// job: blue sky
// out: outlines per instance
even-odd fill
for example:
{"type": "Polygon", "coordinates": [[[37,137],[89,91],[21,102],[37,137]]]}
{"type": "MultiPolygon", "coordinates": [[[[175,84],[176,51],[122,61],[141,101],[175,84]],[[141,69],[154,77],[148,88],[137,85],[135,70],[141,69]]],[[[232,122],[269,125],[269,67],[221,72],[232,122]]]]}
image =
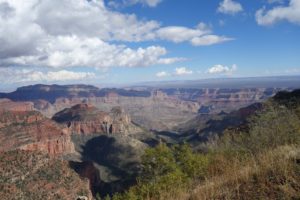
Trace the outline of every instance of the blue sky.
{"type": "MultiPolygon", "coordinates": [[[[192,0],[185,2],[177,0],[165,0],[154,8],[144,6],[140,4],[133,6],[120,9],[121,12],[134,13],[141,18],[152,19],[162,22],[163,25],[177,25],[189,27],[195,27],[199,22],[203,22],[211,26],[215,33],[235,38],[234,40],[220,44],[205,46],[195,47],[187,43],[182,43],[176,44],[169,42],[162,41],[158,43],[167,48],[173,56],[182,56],[187,58],[188,60],[180,63],[172,64],[172,66],[158,66],[137,71],[137,76],[143,72],[150,75],[142,76],[150,80],[154,78],[149,74],[154,74],[158,71],[164,71],[173,72],[175,67],[185,67],[195,72],[193,75],[180,77],[169,76],[168,79],[185,79],[189,78],[194,79],[207,77],[226,76],[226,74],[217,74],[211,75],[206,73],[207,69],[217,64],[229,66],[235,64],[239,67],[234,74],[229,74],[232,76],[254,76],[283,75],[290,74],[300,73],[300,58],[299,54],[300,50],[300,29],[299,24],[290,23],[284,20],[269,26],[264,26],[258,25],[255,16],[256,11],[263,7],[272,8],[277,3],[271,4],[264,0],[242,1],[237,1],[243,6],[243,11],[235,14],[225,14],[216,11],[221,1],[217,0],[206,1],[192,0]]],[[[130,70],[128,74],[135,73],[134,70],[130,70]]],[[[287,1],[281,5],[289,5],[287,1]]]]}
{"type": "Polygon", "coordinates": [[[71,3],[66,0],[29,0],[24,2],[16,1],[0,0],[0,40],[4,42],[0,49],[0,78],[3,83],[0,90],[35,83],[84,83],[100,85],[104,83],[113,85],[147,81],[182,80],[224,77],[269,76],[282,75],[293,75],[300,74],[300,0],[185,0],[75,0],[71,3]]]}

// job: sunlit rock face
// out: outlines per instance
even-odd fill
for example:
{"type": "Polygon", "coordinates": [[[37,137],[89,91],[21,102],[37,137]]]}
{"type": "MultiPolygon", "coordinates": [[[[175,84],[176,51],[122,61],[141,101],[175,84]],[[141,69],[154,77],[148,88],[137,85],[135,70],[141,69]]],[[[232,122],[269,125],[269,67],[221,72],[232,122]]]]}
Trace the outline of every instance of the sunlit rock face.
{"type": "Polygon", "coordinates": [[[120,134],[124,135],[133,134],[140,130],[136,126],[131,123],[131,119],[128,114],[126,114],[124,110],[120,107],[116,107],[112,108],[110,112],[101,111],[97,108],[91,105],[87,104],[78,104],[70,108],[67,108],[55,114],[52,119],[59,123],[64,125],[70,133],[75,134],[81,134],[85,135],[96,134],[120,134]]]}
{"type": "Polygon", "coordinates": [[[51,120],[45,117],[40,113],[36,111],[14,111],[2,110],[0,113],[0,151],[7,151],[11,150],[18,149],[33,151],[40,151],[45,152],[52,156],[66,154],[74,152],[74,146],[71,140],[70,135],[67,129],[62,129],[58,124],[51,120]]]}
{"type": "Polygon", "coordinates": [[[0,99],[0,112],[1,110],[4,111],[30,111],[34,110],[34,103],[32,102],[15,102],[5,98],[4,99],[0,99]]]}

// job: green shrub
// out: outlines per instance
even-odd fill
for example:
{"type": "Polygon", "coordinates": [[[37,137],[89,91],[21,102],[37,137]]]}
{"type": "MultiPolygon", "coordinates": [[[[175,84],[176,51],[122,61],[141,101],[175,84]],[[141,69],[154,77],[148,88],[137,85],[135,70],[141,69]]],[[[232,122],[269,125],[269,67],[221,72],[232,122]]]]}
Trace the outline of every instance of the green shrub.
{"type": "Polygon", "coordinates": [[[185,144],[181,145],[177,145],[173,147],[173,149],[175,156],[176,163],[182,171],[183,172],[185,173],[187,177],[192,178],[203,179],[206,175],[209,162],[208,156],[203,154],[195,153],[194,153],[191,148],[188,144],[185,144]]]}
{"type": "Polygon", "coordinates": [[[199,179],[203,179],[206,175],[209,164],[209,160],[207,156],[193,152],[190,146],[186,144],[182,145],[177,145],[170,147],[163,143],[156,147],[147,149],[142,157],[142,171],[138,179],[137,185],[131,188],[123,194],[118,194],[114,195],[113,200],[117,200],[121,199],[128,200],[153,199],[163,199],[169,197],[174,196],[181,191],[185,190],[189,187],[192,180],[199,179]]]}
{"type": "Polygon", "coordinates": [[[244,145],[252,151],[257,152],[262,149],[269,148],[274,148],[281,145],[300,144],[300,125],[298,117],[293,110],[290,110],[284,106],[275,106],[271,104],[266,106],[265,110],[256,116],[251,119],[250,126],[249,137],[245,138],[244,145]]]}
{"type": "Polygon", "coordinates": [[[178,166],[176,164],[174,156],[172,149],[168,147],[164,144],[160,144],[156,147],[147,149],[142,157],[142,173],[139,179],[142,182],[157,182],[158,180],[159,179],[167,174],[172,173],[178,170],[178,166]]]}
{"type": "Polygon", "coordinates": [[[299,118],[295,112],[295,110],[291,110],[284,106],[279,106],[271,102],[267,103],[264,108],[264,109],[252,117],[249,121],[248,125],[249,129],[248,132],[239,132],[232,130],[226,130],[223,135],[216,143],[212,148],[213,151],[221,152],[229,154],[229,156],[235,156],[242,157],[248,154],[256,154],[263,150],[269,149],[273,149],[279,146],[284,145],[300,145],[300,122],[299,118]]]}

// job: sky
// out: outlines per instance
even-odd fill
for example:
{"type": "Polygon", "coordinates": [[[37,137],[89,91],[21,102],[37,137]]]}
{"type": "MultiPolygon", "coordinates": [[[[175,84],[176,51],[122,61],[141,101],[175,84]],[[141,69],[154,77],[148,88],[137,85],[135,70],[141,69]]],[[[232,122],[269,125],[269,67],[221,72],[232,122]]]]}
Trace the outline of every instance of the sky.
{"type": "Polygon", "coordinates": [[[182,80],[190,80],[212,78],[293,75],[300,75],[300,0],[164,0],[22,0],[0,0],[0,90],[4,91],[24,85],[41,83],[46,84],[65,84],[80,83],[111,86],[151,81],[182,80]]]}

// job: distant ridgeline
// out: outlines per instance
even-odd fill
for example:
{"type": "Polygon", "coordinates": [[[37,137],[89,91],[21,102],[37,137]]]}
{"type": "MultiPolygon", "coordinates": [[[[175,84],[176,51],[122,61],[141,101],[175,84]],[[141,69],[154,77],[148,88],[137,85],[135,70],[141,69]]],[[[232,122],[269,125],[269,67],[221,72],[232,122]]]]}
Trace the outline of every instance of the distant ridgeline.
{"type": "MultiPolygon", "coordinates": [[[[300,78],[290,77],[275,77],[271,78],[250,78],[228,79],[216,79],[196,81],[170,82],[164,82],[132,86],[121,88],[100,88],[90,85],[44,85],[40,84],[21,87],[15,91],[10,93],[0,93],[0,99],[7,102],[8,98],[15,105],[20,102],[24,102],[50,119],[56,113],[64,109],[82,103],[91,104],[103,111],[109,112],[114,106],[119,106],[129,114],[134,123],[138,124],[149,130],[166,131],[177,131],[179,125],[191,120],[200,114],[207,115],[223,113],[228,113],[255,103],[264,101],[278,92],[284,90],[290,91],[296,88],[300,83],[300,78]]],[[[207,116],[200,116],[202,118],[207,116]]]]}
{"type": "Polygon", "coordinates": [[[82,97],[103,97],[110,93],[116,93],[121,96],[136,97],[148,97],[152,94],[148,91],[144,91],[130,90],[111,88],[113,89],[104,88],[106,89],[100,89],[94,86],[88,85],[45,85],[39,84],[37,85],[33,85],[21,87],[15,91],[10,93],[0,93],[0,98],[6,98],[10,99],[14,101],[29,101],[40,100],[40,99],[48,101],[51,103],[54,103],[56,99],[61,97],[65,98],[82,97]]]}

